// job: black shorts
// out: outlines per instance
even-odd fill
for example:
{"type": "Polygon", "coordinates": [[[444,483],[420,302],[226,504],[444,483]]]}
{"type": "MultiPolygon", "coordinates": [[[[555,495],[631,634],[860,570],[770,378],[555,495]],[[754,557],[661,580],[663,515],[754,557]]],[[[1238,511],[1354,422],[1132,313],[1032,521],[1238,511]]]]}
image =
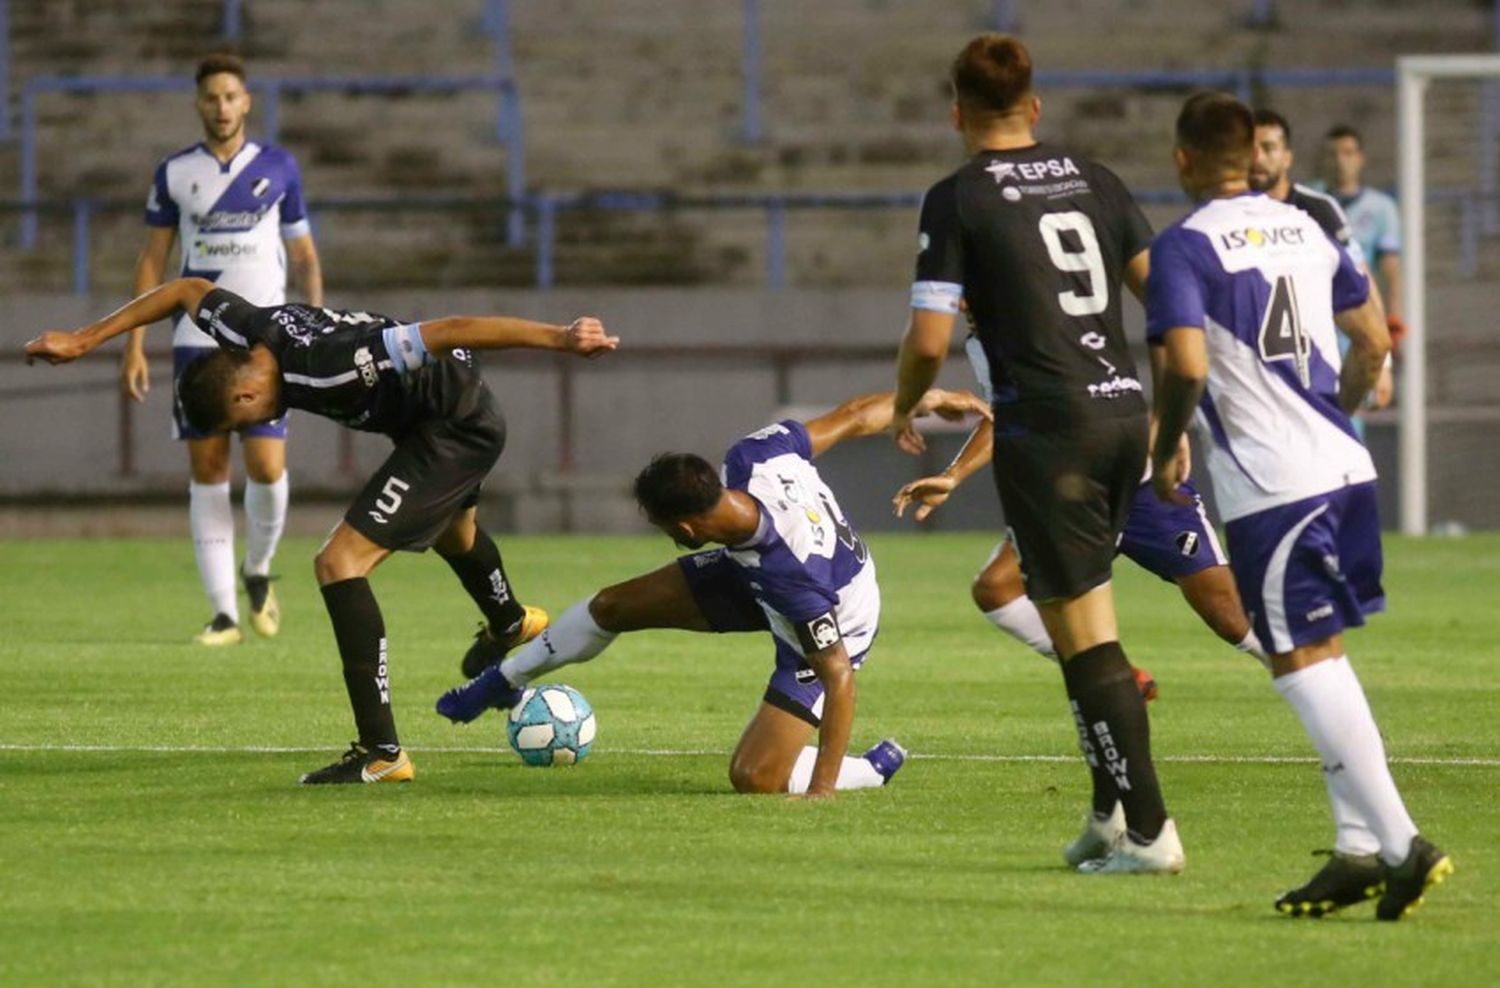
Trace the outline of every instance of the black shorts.
{"type": "Polygon", "coordinates": [[[507,429],[497,401],[476,371],[449,371],[433,399],[429,415],[420,418],[395,441],[395,449],[362,489],[344,517],[348,524],[380,546],[393,550],[422,551],[430,547],[461,511],[476,504],[482,483],[502,453],[507,429]]]}
{"type": "Polygon", "coordinates": [[[998,429],[995,437],[993,468],[1005,519],[1018,555],[1028,596],[1037,601],[1074,597],[1109,581],[1112,561],[1146,465],[1148,453],[1148,423],[1144,414],[1074,419],[1046,431],[998,429]]]}

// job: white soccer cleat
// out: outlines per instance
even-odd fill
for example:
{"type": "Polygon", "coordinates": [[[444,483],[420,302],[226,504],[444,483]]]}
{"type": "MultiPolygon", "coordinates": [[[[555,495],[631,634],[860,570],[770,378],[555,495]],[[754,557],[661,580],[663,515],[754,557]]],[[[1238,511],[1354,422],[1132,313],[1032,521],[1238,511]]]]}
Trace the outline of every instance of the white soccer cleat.
{"type": "Polygon", "coordinates": [[[1110,815],[1102,820],[1091,810],[1083,832],[1063,850],[1066,863],[1075,868],[1083,863],[1107,857],[1125,837],[1126,825],[1122,804],[1117,800],[1110,815]]]}
{"type": "Polygon", "coordinates": [[[1158,837],[1149,844],[1139,844],[1127,834],[1106,857],[1083,862],[1077,868],[1082,874],[1178,874],[1185,867],[1185,855],[1173,820],[1168,819],[1158,837]]]}

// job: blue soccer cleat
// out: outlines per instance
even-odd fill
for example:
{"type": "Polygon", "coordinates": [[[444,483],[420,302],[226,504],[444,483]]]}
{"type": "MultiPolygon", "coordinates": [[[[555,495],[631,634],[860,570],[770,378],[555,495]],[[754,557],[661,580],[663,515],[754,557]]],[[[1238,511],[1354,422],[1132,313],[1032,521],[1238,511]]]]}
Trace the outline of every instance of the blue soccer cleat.
{"type": "Polygon", "coordinates": [[[476,719],[490,709],[509,709],[519,701],[523,691],[511,685],[505,678],[498,664],[490,666],[464,684],[445,692],[436,702],[436,712],[455,723],[468,723],[476,719]]]}
{"type": "Polygon", "coordinates": [[[864,753],[863,758],[868,761],[882,777],[886,785],[891,779],[904,764],[908,754],[892,737],[881,741],[864,753]]]}

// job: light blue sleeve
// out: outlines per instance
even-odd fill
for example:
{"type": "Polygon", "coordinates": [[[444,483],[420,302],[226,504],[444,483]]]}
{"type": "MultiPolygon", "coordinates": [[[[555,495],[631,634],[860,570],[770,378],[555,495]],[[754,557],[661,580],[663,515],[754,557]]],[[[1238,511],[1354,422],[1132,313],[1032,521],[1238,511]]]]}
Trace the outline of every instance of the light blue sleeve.
{"type": "Polygon", "coordinates": [[[1380,197],[1380,219],[1379,232],[1375,244],[1375,252],[1377,257],[1382,254],[1399,254],[1402,249],[1402,242],[1399,207],[1395,199],[1382,193],[1380,197]]]}

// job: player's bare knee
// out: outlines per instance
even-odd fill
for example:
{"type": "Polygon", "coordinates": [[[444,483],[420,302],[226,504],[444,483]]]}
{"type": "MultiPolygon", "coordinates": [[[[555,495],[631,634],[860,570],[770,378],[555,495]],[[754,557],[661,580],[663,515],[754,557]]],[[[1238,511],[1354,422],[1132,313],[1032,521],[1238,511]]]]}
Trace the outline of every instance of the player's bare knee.
{"type": "Polygon", "coordinates": [[[1024,587],[1017,581],[1012,581],[1005,575],[992,574],[987,570],[976,576],[971,586],[971,596],[977,608],[982,612],[986,613],[1005,606],[1024,594],[1024,587]]]}
{"type": "Polygon", "coordinates": [[[599,591],[590,601],[588,606],[590,615],[598,626],[605,631],[616,632],[628,630],[629,611],[627,599],[621,585],[615,585],[599,591]]]}
{"type": "Polygon", "coordinates": [[[346,553],[342,552],[331,543],[322,548],[315,556],[313,562],[315,576],[319,585],[324,586],[363,575],[358,570],[346,553]]]}
{"type": "Polygon", "coordinates": [[[466,554],[473,549],[477,536],[477,527],[472,516],[463,515],[456,519],[439,535],[432,548],[442,556],[457,556],[466,554]]]}
{"type": "Polygon", "coordinates": [[[779,792],[785,790],[787,780],[784,773],[777,772],[766,762],[750,757],[736,757],[730,764],[730,782],[736,792],[743,794],[763,794],[779,792]]]}

